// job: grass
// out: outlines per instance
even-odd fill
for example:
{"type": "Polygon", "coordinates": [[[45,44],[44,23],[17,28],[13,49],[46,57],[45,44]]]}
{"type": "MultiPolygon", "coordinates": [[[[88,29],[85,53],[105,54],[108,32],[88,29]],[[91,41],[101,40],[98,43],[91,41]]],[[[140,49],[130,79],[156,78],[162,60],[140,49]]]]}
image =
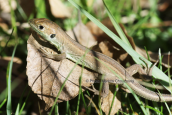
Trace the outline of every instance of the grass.
{"type": "Polygon", "coordinates": [[[8,68],[6,68],[10,70],[8,72],[7,70],[8,77],[7,75],[8,86],[7,84],[8,90],[8,94],[7,105],[6,109],[7,107],[7,113],[8,115],[11,114],[12,110],[11,103],[12,103],[11,96],[11,80],[12,76],[11,78],[12,74],[11,76],[12,72],[13,60],[17,46],[19,44],[16,44],[13,51],[12,56],[11,62],[9,64],[8,68]]]}
{"type": "MultiPolygon", "coordinates": [[[[29,108],[34,102],[29,103],[28,101],[30,94],[27,95],[25,99],[21,96],[16,103],[11,94],[11,83],[13,61],[13,57],[16,56],[20,58],[24,61],[23,66],[26,67],[26,41],[29,35],[30,34],[25,34],[15,27],[18,20],[25,20],[22,22],[26,22],[33,17],[35,12],[36,12],[35,18],[40,18],[44,17],[59,23],[62,28],[68,29],[73,27],[77,22],[77,9],[84,14],[81,15],[83,23],[86,23],[90,20],[94,22],[98,26],[108,35],[120,45],[123,49],[127,51],[130,56],[134,59],[136,63],[145,64],[138,57],[142,57],[132,49],[132,48],[118,24],[122,20],[124,16],[128,17],[135,16],[135,21],[130,21],[124,25],[129,35],[134,38],[135,42],[138,46],[143,47],[146,45],[146,49],[158,52],[159,46],[163,52],[171,51],[172,49],[171,44],[166,42],[169,41],[172,36],[172,27],[148,27],[144,25],[149,24],[155,25],[163,22],[163,18],[158,10],[157,0],[153,1],[149,0],[150,5],[151,5],[150,9],[146,9],[148,14],[146,16],[142,16],[143,9],[138,5],[137,10],[134,11],[132,8],[132,4],[130,0],[127,1],[123,0],[118,1],[108,0],[104,0],[105,7],[107,12],[103,17],[93,12],[93,5],[88,5],[86,0],[80,0],[72,1],[74,0],[62,1],[66,4],[74,9],[74,13],[72,18],[68,19],[57,19],[51,15],[47,14],[46,1],[35,0],[34,4],[35,4],[37,11],[33,11],[28,17],[20,5],[21,4],[16,4],[19,6],[17,10],[13,10],[11,7],[11,28],[15,28],[13,33],[10,40],[8,45],[8,40],[4,39],[0,40],[0,44],[7,44],[5,45],[0,45],[0,52],[1,56],[10,56],[12,57],[8,67],[7,68],[7,82],[8,94],[0,102],[0,113],[5,113],[9,115],[13,113],[17,115],[25,112],[30,114],[29,108]],[[107,17],[110,18],[119,35],[121,39],[118,37],[101,23],[99,20],[102,20],[107,17]],[[12,46],[12,49],[10,53],[6,52],[11,48],[8,46],[12,46]]],[[[118,112],[118,114],[124,113],[125,114],[133,114],[136,112],[139,114],[146,114],[150,113],[161,114],[171,114],[171,106],[167,105],[167,103],[159,103],[153,102],[146,100],[141,99],[128,87],[131,91],[133,95],[132,97],[129,93],[126,99],[124,91],[121,94],[121,102],[123,110],[118,112]]],[[[53,114],[53,110],[55,107],[55,113],[62,112],[62,113],[71,114],[76,111],[75,115],[81,112],[81,108],[85,108],[86,114],[91,114],[96,109],[91,107],[87,107],[89,100],[84,97],[84,93],[80,90],[79,96],[76,99],[54,105],[50,110],[49,114],[53,114]],[[63,106],[65,106],[65,110],[63,112],[62,110],[63,106]],[[74,104],[75,101],[78,104],[74,104]]],[[[161,71],[162,67],[161,66],[159,70],[156,66],[153,71],[153,76],[158,79],[162,79],[167,83],[171,82],[169,78],[170,74],[170,70],[168,68],[168,76],[161,71]]],[[[4,38],[11,35],[5,31],[0,29],[1,36],[2,34],[4,38]]],[[[61,88],[56,99],[57,100],[60,94],[67,79],[66,79],[61,88]]],[[[30,33],[29,29],[21,30],[27,33],[30,33]]],[[[100,113],[104,114],[100,108],[99,106],[100,113]]],[[[160,50],[159,51],[159,56],[162,57],[160,50]]],[[[95,105],[100,106],[96,103],[100,103],[95,101],[95,105]]],[[[167,85],[162,82],[162,83],[165,87],[167,85]]],[[[114,97],[116,96],[116,92],[114,92],[114,97]]],[[[149,67],[151,64],[149,61],[149,67]]],[[[139,5],[139,0],[137,2],[139,5]]],[[[2,93],[0,91],[0,96],[2,93]]],[[[23,93],[26,91],[22,91],[23,93]]],[[[162,58],[159,59],[162,60],[162,58]]]]}

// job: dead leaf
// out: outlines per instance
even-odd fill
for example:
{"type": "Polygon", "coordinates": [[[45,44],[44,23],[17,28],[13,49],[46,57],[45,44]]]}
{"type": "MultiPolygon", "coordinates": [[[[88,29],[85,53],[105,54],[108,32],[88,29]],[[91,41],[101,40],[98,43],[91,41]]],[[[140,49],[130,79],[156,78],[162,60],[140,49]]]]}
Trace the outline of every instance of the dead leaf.
{"type": "Polygon", "coordinates": [[[172,4],[172,1],[170,0],[160,0],[159,4],[160,3],[158,6],[158,10],[162,12],[170,8],[171,8],[172,4]]]}
{"type": "Polygon", "coordinates": [[[88,28],[81,22],[77,23],[77,25],[73,28],[73,32],[72,30],[66,32],[69,36],[84,46],[89,48],[94,46],[98,43],[97,42],[92,34],[88,28]]]}
{"type": "Polygon", "coordinates": [[[100,50],[101,48],[102,53],[110,57],[113,57],[113,52],[111,52],[113,49],[112,45],[107,41],[103,41],[105,42],[100,42],[99,44],[100,50]],[[109,46],[110,45],[112,46],[109,46]],[[110,50],[110,48],[111,48],[111,49],[110,50]]]}
{"type": "Polygon", "coordinates": [[[65,7],[63,3],[59,0],[49,0],[50,7],[52,15],[57,18],[66,18],[71,16],[71,14],[67,8],[68,7],[65,7]]]}
{"type": "Polygon", "coordinates": [[[5,31],[9,30],[8,29],[8,26],[2,18],[0,18],[0,27],[5,31]]]}
{"type": "MultiPolygon", "coordinates": [[[[110,89],[111,89],[109,92],[108,96],[104,98],[100,101],[102,101],[102,103],[101,107],[103,111],[104,111],[106,115],[109,115],[110,109],[114,95],[112,92],[116,91],[114,90],[114,86],[112,85],[110,85],[110,89]]],[[[121,94],[117,93],[114,100],[113,106],[112,106],[110,115],[112,115],[116,114],[119,110],[120,108],[121,110],[121,106],[120,95],[121,94]]]]}
{"type": "MultiPolygon", "coordinates": [[[[56,61],[42,57],[42,55],[38,50],[38,49],[43,47],[43,45],[38,43],[31,35],[28,40],[27,49],[28,47],[27,67],[27,73],[29,85],[32,89],[34,93],[38,95],[40,99],[44,100],[47,105],[48,105],[47,108],[52,106],[57,95],[64,81],[69,74],[73,67],[74,67],[75,63],[67,59],[65,59],[61,61],[56,61]]],[[[79,78],[81,75],[82,67],[78,65],[72,72],[67,81],[59,97],[57,102],[61,102],[70,100],[77,96],[78,95],[79,87],[79,78]]],[[[84,69],[82,75],[82,80],[81,82],[83,87],[89,87],[91,84],[90,80],[94,80],[96,75],[94,74],[96,73],[91,72],[86,69],[84,69]]],[[[50,52],[54,53],[56,52],[47,47],[43,48],[50,52]]]]}

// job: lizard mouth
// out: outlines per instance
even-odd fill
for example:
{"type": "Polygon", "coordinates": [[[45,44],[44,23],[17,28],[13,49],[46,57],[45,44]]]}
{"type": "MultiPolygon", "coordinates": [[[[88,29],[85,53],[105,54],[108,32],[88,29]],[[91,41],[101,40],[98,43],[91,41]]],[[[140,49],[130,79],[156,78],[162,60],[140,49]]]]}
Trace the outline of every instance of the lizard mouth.
{"type": "Polygon", "coordinates": [[[31,34],[33,37],[38,43],[43,45],[44,44],[48,44],[50,43],[46,41],[48,40],[46,40],[40,35],[36,32],[32,30],[32,33],[31,34]]]}

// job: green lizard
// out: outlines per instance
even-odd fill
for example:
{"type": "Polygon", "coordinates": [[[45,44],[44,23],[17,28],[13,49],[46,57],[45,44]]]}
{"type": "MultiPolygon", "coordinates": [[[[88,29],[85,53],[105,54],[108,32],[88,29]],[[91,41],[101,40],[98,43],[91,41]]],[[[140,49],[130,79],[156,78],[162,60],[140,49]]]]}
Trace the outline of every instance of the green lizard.
{"type": "Polygon", "coordinates": [[[105,82],[103,82],[103,91],[102,97],[106,97],[109,91],[109,83],[105,81],[110,81],[114,80],[119,79],[110,69],[111,69],[116,73],[124,80],[128,81],[130,82],[126,82],[131,89],[138,95],[149,100],[160,102],[167,101],[172,101],[172,96],[169,94],[160,94],[147,89],[138,83],[138,82],[131,76],[137,72],[144,75],[148,75],[142,68],[140,65],[136,64],[126,69],[116,61],[113,59],[109,57],[95,51],[90,50],[87,48],[81,45],[68,36],[57,24],[47,19],[42,18],[38,19],[30,19],[29,23],[32,29],[46,41],[53,45],[57,48],[57,50],[61,52],[61,54],[57,54],[55,55],[44,52],[47,58],[49,58],[57,60],[61,60],[66,58],[75,62],[82,60],[78,63],[81,65],[84,63],[84,66],[99,73],[100,74],[104,75],[104,78],[105,82]],[[83,60],[81,58],[84,54],[85,56],[83,60]]]}

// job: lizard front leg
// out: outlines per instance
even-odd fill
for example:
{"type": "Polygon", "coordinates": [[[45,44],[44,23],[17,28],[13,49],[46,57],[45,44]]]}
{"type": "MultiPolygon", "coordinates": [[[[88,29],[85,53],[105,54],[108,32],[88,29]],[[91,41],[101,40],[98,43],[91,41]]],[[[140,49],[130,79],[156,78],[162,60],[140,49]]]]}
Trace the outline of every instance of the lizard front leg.
{"type": "Polygon", "coordinates": [[[39,48],[39,51],[43,53],[43,57],[45,57],[53,60],[60,61],[64,59],[66,59],[66,53],[56,54],[52,54],[48,52],[41,48],[39,48]]]}

